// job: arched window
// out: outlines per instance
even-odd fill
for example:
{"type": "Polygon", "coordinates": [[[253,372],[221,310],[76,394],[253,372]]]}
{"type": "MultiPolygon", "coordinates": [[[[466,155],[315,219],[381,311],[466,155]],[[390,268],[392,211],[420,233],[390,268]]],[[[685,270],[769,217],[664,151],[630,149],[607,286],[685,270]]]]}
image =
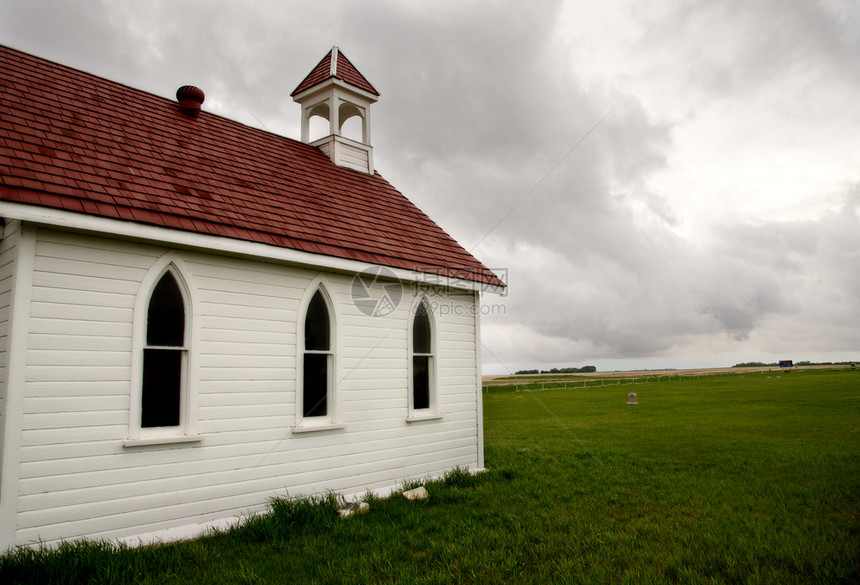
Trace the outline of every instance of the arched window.
{"type": "Polygon", "coordinates": [[[187,366],[186,325],[186,315],[184,299],[174,275],[168,269],[160,279],[154,288],[150,297],[147,310],[145,345],[143,351],[143,372],[142,379],[140,428],[181,426],[182,402],[187,366]]]}
{"type": "Polygon", "coordinates": [[[331,321],[326,300],[322,292],[319,288],[312,297],[305,314],[302,380],[302,416],[306,418],[313,417],[322,417],[330,415],[330,405],[333,369],[333,359],[331,321]]]}
{"type": "Polygon", "coordinates": [[[434,363],[432,329],[426,301],[422,301],[416,307],[412,325],[412,373],[411,396],[411,409],[415,411],[432,409],[434,399],[434,363]]]}

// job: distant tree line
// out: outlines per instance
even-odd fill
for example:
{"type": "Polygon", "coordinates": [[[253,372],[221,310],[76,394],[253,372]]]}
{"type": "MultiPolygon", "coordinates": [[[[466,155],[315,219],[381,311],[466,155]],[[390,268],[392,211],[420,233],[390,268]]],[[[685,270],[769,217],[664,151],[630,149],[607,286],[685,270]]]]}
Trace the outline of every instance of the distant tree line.
{"type": "MultiPolygon", "coordinates": [[[[827,362],[798,361],[793,364],[796,366],[819,366],[842,365],[849,365],[853,363],[858,363],[857,361],[827,362]]],[[[778,367],[778,362],[765,363],[763,362],[745,362],[736,364],[732,367],[740,368],[741,367],[778,367]]]]}
{"type": "Polygon", "coordinates": [[[514,373],[517,375],[540,374],[555,374],[578,373],[592,373],[598,371],[595,366],[588,365],[581,367],[553,368],[549,370],[537,370],[539,369],[521,370],[514,373]]]}

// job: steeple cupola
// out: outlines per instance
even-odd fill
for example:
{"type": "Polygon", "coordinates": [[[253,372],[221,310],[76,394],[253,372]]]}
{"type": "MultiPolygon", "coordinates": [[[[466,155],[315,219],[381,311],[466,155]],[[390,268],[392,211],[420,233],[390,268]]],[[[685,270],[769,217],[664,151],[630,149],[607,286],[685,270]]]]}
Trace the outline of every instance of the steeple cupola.
{"type": "Polygon", "coordinates": [[[370,119],[370,105],[378,100],[379,93],[353,65],[335,45],[291,94],[293,100],[302,106],[301,140],[319,148],[328,155],[335,164],[370,174],[374,173],[371,142],[370,119]],[[329,133],[325,137],[310,141],[310,121],[315,115],[329,121],[329,133]],[[361,121],[361,141],[351,139],[341,135],[345,121],[357,116],[361,121]]]}

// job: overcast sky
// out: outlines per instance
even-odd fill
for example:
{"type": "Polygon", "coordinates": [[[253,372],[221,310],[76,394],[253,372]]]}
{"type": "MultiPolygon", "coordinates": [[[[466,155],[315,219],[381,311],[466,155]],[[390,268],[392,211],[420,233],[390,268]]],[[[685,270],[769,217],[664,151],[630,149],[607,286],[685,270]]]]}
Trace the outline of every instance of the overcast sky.
{"type": "Polygon", "coordinates": [[[860,359],[860,5],[854,0],[725,0],[636,2],[615,0],[359,1],[0,0],[0,43],[172,99],[179,85],[196,84],[207,93],[204,109],[298,139],[300,110],[288,95],[334,44],[383,94],[373,110],[373,144],[376,169],[485,264],[508,273],[508,296],[485,295],[482,326],[484,373],[504,373],[526,368],[596,365],[600,370],[731,365],[743,361],[860,359]]]}

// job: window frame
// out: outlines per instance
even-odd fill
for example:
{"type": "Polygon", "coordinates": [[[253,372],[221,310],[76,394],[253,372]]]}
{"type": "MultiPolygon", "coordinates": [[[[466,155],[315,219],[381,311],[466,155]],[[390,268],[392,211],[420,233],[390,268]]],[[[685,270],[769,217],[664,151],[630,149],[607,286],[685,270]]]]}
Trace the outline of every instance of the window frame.
{"type": "Polygon", "coordinates": [[[438,397],[437,369],[438,365],[437,336],[437,325],[431,305],[425,296],[419,296],[409,310],[409,320],[407,334],[408,351],[407,418],[408,422],[437,419],[442,416],[439,410],[438,397]],[[426,357],[428,362],[427,366],[428,386],[428,406],[424,408],[415,408],[415,370],[414,363],[416,357],[426,357]],[[415,324],[420,306],[425,308],[429,328],[430,342],[429,353],[414,351],[415,343],[415,324]]]}
{"type": "Polygon", "coordinates": [[[197,306],[185,275],[189,272],[182,267],[178,258],[169,255],[160,259],[148,272],[141,283],[134,306],[130,404],[128,433],[124,445],[128,447],[175,443],[200,442],[197,423],[197,403],[196,356],[194,350],[198,346],[194,324],[194,307],[197,306]],[[144,427],[142,423],[143,401],[144,356],[147,350],[180,351],[179,424],[175,426],[144,427]],[[157,346],[147,344],[148,319],[150,303],[156,287],[168,273],[173,277],[181,296],[184,314],[183,346],[157,346]]]}
{"type": "Polygon", "coordinates": [[[339,408],[337,403],[336,380],[338,345],[337,315],[328,289],[322,281],[315,279],[307,289],[299,309],[296,324],[296,367],[295,390],[295,423],[291,429],[295,433],[340,429],[344,426],[338,423],[339,408]],[[304,368],[306,355],[326,355],[326,414],[315,416],[304,416],[304,368]],[[309,307],[318,292],[327,312],[329,332],[328,350],[305,349],[305,331],[309,307]]]}

